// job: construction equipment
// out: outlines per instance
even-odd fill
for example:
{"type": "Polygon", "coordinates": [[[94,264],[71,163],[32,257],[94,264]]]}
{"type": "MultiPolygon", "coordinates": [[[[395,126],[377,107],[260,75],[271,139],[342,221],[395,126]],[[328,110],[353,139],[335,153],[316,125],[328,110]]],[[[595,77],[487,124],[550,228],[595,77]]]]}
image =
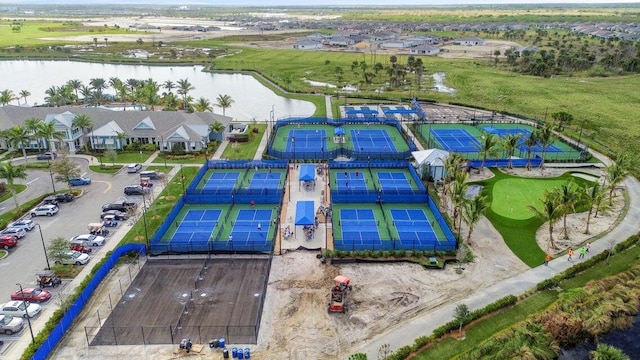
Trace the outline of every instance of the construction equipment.
{"type": "Polygon", "coordinates": [[[348,297],[348,293],[352,291],[352,287],[350,284],[350,279],[344,276],[340,275],[334,278],[335,285],[331,289],[330,301],[328,304],[328,312],[331,313],[337,312],[346,313],[348,309],[347,302],[348,297]]]}

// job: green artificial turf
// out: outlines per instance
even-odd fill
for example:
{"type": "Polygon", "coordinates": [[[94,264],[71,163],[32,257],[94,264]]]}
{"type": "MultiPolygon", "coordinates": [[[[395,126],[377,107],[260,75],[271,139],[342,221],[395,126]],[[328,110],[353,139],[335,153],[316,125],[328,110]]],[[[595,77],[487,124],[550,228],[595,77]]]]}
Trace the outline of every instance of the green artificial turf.
{"type": "Polygon", "coordinates": [[[492,189],[492,198],[491,209],[498,215],[517,220],[524,220],[529,219],[535,216],[534,212],[528,208],[529,204],[541,210],[541,200],[545,191],[550,191],[563,185],[567,180],[558,178],[552,179],[512,178],[507,178],[494,182],[492,189]]]}

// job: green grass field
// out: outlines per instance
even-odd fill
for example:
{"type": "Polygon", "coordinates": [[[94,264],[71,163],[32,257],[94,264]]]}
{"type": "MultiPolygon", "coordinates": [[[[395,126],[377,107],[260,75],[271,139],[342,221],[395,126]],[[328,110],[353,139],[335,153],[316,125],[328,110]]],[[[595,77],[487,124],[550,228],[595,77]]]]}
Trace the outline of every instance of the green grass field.
{"type": "Polygon", "coordinates": [[[516,220],[525,220],[536,216],[527,206],[531,205],[541,210],[541,201],[544,191],[550,191],[563,185],[568,180],[562,179],[553,179],[545,180],[529,178],[509,178],[495,181],[492,188],[492,195],[491,210],[498,215],[516,220]]]}
{"type": "Polygon", "coordinates": [[[6,21],[0,21],[0,47],[6,47],[18,45],[24,46],[37,45],[50,45],[68,43],[68,41],[56,38],[71,36],[86,35],[91,35],[97,37],[100,44],[104,44],[104,38],[112,34],[123,34],[130,33],[125,29],[121,29],[97,27],[87,27],[77,23],[66,23],[61,21],[22,20],[18,22],[6,21]],[[19,31],[14,31],[14,24],[20,24],[19,31]],[[53,38],[48,40],[45,38],[53,38]]]}

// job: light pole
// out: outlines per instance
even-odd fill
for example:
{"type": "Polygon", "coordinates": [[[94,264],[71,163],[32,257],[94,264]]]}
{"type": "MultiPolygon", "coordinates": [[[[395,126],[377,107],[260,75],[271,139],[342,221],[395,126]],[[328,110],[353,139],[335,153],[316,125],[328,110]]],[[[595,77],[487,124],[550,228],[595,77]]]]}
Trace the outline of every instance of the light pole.
{"type": "Polygon", "coordinates": [[[182,185],[183,195],[184,197],[185,191],[184,179],[185,179],[183,171],[183,167],[181,164],[181,173],[180,177],[182,185]]]}
{"type": "Polygon", "coordinates": [[[50,265],[49,261],[46,247],[41,228],[40,224],[36,223],[34,223],[39,229],[39,231],[43,248],[46,261],[47,265],[47,270],[50,270],[50,265]]]}
{"type": "Polygon", "coordinates": [[[51,165],[51,163],[49,159],[48,160],[48,168],[50,175],[53,190],[54,194],[56,191],[54,178],[50,167],[51,165]]]}
{"type": "Polygon", "coordinates": [[[147,247],[148,250],[150,246],[149,244],[149,241],[147,229],[146,218],[146,206],[147,208],[145,193],[146,190],[143,189],[142,196],[143,194],[143,222],[145,234],[145,243],[147,247]]]}
{"type": "Polygon", "coordinates": [[[167,164],[166,161],[166,154],[164,150],[165,148],[163,136],[161,136],[161,149],[160,149],[164,160],[164,164],[165,170],[166,171],[167,164]]]}
{"type": "Polygon", "coordinates": [[[291,140],[293,148],[293,155],[294,165],[295,167],[296,159],[296,153],[295,140],[295,136],[293,136],[291,140]]]}
{"type": "Polygon", "coordinates": [[[16,283],[17,286],[19,286],[21,295],[22,295],[23,306],[25,307],[25,313],[29,328],[31,337],[32,339],[32,343],[35,343],[35,340],[29,314],[27,310],[28,308],[27,303],[24,297],[23,288],[21,284],[20,283],[16,283]]]}

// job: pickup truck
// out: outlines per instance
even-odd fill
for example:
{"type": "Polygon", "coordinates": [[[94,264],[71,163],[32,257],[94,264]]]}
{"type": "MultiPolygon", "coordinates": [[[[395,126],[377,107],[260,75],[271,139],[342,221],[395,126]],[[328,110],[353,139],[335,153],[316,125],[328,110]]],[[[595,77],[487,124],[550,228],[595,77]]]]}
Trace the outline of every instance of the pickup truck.
{"type": "Polygon", "coordinates": [[[102,211],[117,210],[122,212],[126,212],[131,209],[135,209],[137,206],[137,204],[133,202],[119,201],[117,202],[110,203],[102,206],[102,211]]]}

